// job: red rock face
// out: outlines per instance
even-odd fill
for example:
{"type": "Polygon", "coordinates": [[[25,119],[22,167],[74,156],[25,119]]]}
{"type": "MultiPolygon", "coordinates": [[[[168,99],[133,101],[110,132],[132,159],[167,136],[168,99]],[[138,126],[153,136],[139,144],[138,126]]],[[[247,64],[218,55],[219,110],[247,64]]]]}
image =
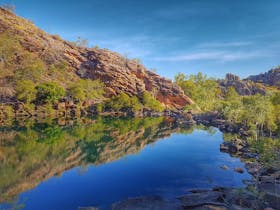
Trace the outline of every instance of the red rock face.
{"type": "Polygon", "coordinates": [[[107,97],[110,97],[123,91],[129,95],[140,95],[144,91],[148,91],[155,95],[157,99],[167,106],[170,107],[181,108],[186,105],[193,103],[191,99],[184,95],[182,90],[170,80],[164,78],[148,70],[142,65],[134,61],[128,59],[116,53],[103,49],[91,49],[78,47],[71,43],[63,40],[57,36],[50,35],[39,29],[29,21],[28,21],[0,8],[0,34],[9,31],[9,35],[17,37],[20,41],[21,46],[27,51],[35,54],[43,60],[47,66],[57,63],[66,62],[70,68],[65,73],[75,81],[79,77],[84,78],[99,79],[105,83],[107,97]]]}
{"type": "Polygon", "coordinates": [[[139,95],[146,91],[150,92],[155,95],[156,98],[168,107],[172,107],[181,108],[188,104],[192,104],[193,103],[191,99],[184,95],[182,90],[170,80],[164,78],[148,70],[142,65],[135,61],[126,59],[117,53],[111,52],[107,50],[94,49],[89,51],[88,50],[84,56],[88,59],[86,61],[81,63],[77,73],[83,78],[99,79],[104,82],[110,94],[108,95],[114,95],[123,91],[130,95],[139,95]]]}

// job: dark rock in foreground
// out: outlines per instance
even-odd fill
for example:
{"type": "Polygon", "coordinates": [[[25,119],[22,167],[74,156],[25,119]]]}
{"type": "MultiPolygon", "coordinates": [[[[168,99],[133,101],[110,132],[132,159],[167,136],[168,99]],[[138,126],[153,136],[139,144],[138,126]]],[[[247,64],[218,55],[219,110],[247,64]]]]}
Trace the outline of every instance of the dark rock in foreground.
{"type": "Polygon", "coordinates": [[[115,210],[127,210],[131,209],[138,210],[179,210],[183,209],[179,202],[166,200],[158,196],[146,196],[148,197],[144,197],[132,198],[122,201],[116,203],[112,205],[112,209],[115,210]]]}

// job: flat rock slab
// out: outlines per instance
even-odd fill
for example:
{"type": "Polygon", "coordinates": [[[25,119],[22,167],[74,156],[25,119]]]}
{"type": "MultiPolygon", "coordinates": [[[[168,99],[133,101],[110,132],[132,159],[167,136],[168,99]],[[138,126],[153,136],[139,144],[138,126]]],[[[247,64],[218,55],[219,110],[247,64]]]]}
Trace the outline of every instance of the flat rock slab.
{"type": "Polygon", "coordinates": [[[205,205],[209,205],[222,206],[225,204],[219,202],[221,202],[223,195],[223,193],[222,192],[212,191],[207,191],[209,192],[205,192],[190,194],[182,196],[177,199],[181,200],[183,206],[186,207],[197,207],[205,205]]]}
{"type": "Polygon", "coordinates": [[[134,210],[181,210],[183,209],[180,204],[179,202],[166,200],[158,196],[146,196],[144,197],[132,198],[122,201],[116,203],[112,205],[112,210],[129,210],[133,209],[134,210]]]}
{"type": "Polygon", "coordinates": [[[259,185],[259,188],[261,192],[265,193],[264,197],[265,199],[271,206],[272,207],[276,209],[280,209],[280,184],[272,183],[263,183],[259,185]]]}

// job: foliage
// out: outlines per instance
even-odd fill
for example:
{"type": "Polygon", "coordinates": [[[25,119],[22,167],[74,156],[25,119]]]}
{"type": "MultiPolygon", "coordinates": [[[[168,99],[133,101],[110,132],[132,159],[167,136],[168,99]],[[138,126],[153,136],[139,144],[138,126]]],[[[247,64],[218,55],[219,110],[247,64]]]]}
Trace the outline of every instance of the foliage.
{"type": "Polygon", "coordinates": [[[137,97],[135,96],[134,96],[130,98],[130,109],[135,112],[139,111],[142,107],[142,106],[137,97]]]}
{"type": "Polygon", "coordinates": [[[15,71],[15,79],[18,80],[31,80],[35,82],[39,82],[40,81],[43,74],[46,70],[46,68],[44,62],[39,58],[35,55],[29,53],[25,53],[24,58],[24,59],[21,64],[15,71]]]}
{"type": "Polygon", "coordinates": [[[23,50],[18,40],[8,32],[6,32],[0,34],[0,76],[3,77],[7,75],[11,75],[11,71],[12,73],[15,67],[16,68],[19,66],[15,65],[16,63],[16,58],[17,60],[15,53],[16,51],[18,54],[22,54],[23,52],[23,50]]]}
{"type": "Polygon", "coordinates": [[[273,162],[273,161],[277,159],[277,155],[280,155],[279,153],[280,149],[280,139],[267,138],[263,137],[257,140],[253,139],[252,138],[248,139],[250,146],[251,150],[252,150],[260,155],[260,161],[265,164],[269,164],[273,162]]]}
{"type": "Polygon", "coordinates": [[[36,86],[34,82],[30,80],[21,80],[17,82],[16,87],[16,95],[17,99],[23,102],[28,103],[29,103],[36,99],[37,90],[35,89],[35,85],[36,86]]]}
{"type": "Polygon", "coordinates": [[[208,111],[213,110],[220,99],[221,93],[218,83],[215,79],[211,78],[209,78],[201,73],[199,73],[196,75],[192,75],[188,76],[181,73],[178,73],[175,77],[175,83],[181,87],[184,91],[185,94],[191,98],[192,98],[202,111],[208,111]]]}
{"type": "Polygon", "coordinates": [[[142,98],[143,104],[145,108],[150,109],[156,111],[163,111],[164,109],[163,105],[150,94],[150,93],[146,91],[144,92],[143,93],[142,98]]]}
{"type": "Polygon", "coordinates": [[[46,82],[41,84],[36,87],[37,91],[36,101],[40,103],[40,104],[45,103],[54,103],[58,102],[59,99],[65,95],[65,91],[63,87],[60,86],[53,82],[46,82]]]}
{"type": "Polygon", "coordinates": [[[102,113],[104,109],[104,107],[103,103],[99,103],[96,105],[96,109],[97,113],[102,113]]]}
{"type": "Polygon", "coordinates": [[[275,107],[271,101],[270,96],[263,96],[258,94],[250,96],[239,96],[235,94],[232,90],[228,90],[230,91],[226,94],[225,100],[220,102],[219,111],[225,119],[232,121],[234,123],[240,124],[244,127],[253,132],[257,138],[259,134],[263,136],[264,130],[271,133],[277,129],[277,115],[279,116],[275,110],[275,107]]]}
{"type": "Polygon", "coordinates": [[[87,99],[102,99],[104,94],[104,87],[103,83],[99,80],[93,80],[88,79],[84,80],[81,80],[76,83],[69,88],[68,95],[69,95],[76,99],[80,101],[84,101],[87,99]]]}
{"type": "Polygon", "coordinates": [[[116,111],[131,111],[135,112],[140,110],[142,107],[137,97],[135,96],[131,97],[126,94],[127,93],[121,92],[120,94],[114,97],[108,102],[107,107],[116,111]]]}
{"type": "MultiPolygon", "coordinates": [[[[224,93],[222,93],[217,81],[206,76],[201,73],[194,75],[187,76],[181,73],[180,73],[175,76],[175,82],[184,90],[185,94],[191,97],[196,103],[200,107],[201,111],[218,111],[223,118],[241,126],[246,129],[257,138],[264,135],[264,133],[273,134],[280,134],[280,95],[279,91],[273,91],[271,95],[264,96],[259,94],[250,96],[240,96],[236,91],[234,87],[228,87],[224,93]]],[[[197,106],[187,106],[186,110],[198,111],[197,106]]]]}

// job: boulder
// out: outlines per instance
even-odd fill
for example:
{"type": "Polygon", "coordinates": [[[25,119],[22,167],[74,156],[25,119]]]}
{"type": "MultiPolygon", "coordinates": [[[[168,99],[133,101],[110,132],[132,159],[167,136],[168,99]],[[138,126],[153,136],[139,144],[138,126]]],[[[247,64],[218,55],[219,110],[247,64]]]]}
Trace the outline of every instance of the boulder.
{"type": "Polygon", "coordinates": [[[238,167],[234,168],[234,171],[238,173],[244,173],[244,170],[242,168],[238,167]]]}
{"type": "Polygon", "coordinates": [[[248,173],[249,173],[255,177],[260,175],[263,170],[262,165],[261,167],[260,163],[256,162],[250,162],[245,164],[245,168],[247,169],[248,173]]]}

